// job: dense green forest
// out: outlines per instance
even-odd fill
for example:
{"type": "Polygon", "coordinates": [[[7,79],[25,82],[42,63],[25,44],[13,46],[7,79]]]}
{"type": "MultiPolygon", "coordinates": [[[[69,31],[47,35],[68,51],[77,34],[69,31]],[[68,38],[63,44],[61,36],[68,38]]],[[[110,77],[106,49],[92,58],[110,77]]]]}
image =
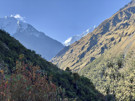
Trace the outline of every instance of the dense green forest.
{"type": "MultiPolygon", "coordinates": [[[[59,99],[64,100],[66,97],[68,100],[87,101],[99,101],[104,100],[104,96],[96,90],[92,82],[88,79],[86,77],[80,76],[76,73],[72,73],[68,67],[65,71],[61,70],[51,63],[45,60],[39,55],[37,54],[33,51],[27,49],[16,40],[7,33],[1,30],[0,31],[0,66],[2,78],[1,85],[2,86],[6,84],[7,85],[5,90],[1,93],[0,94],[0,98],[1,96],[4,100],[4,97],[8,96],[9,97],[8,101],[16,101],[25,95],[31,100],[36,101],[40,95],[42,98],[47,93],[41,92],[43,91],[47,89],[47,88],[43,87],[41,87],[39,83],[48,85],[48,88],[52,88],[50,87],[51,83],[55,85],[57,89],[57,91],[53,89],[47,92],[52,92],[55,94],[50,97],[50,99],[47,97],[49,101],[54,97],[56,101],[59,99]],[[16,95],[12,90],[12,83],[19,86],[15,86],[20,88],[16,88],[19,93],[20,95],[16,95]],[[32,92],[33,89],[38,91],[39,89],[42,91],[38,92],[34,92],[35,96],[39,95],[38,96],[37,99],[27,95],[28,94],[32,92]],[[22,82],[27,81],[32,81],[28,84],[22,83],[21,84],[25,84],[20,86],[20,81],[22,82]],[[27,90],[29,86],[32,86],[30,92],[28,93],[27,90]],[[27,86],[23,89],[22,93],[21,90],[22,86],[27,86]],[[34,79],[35,81],[33,81],[33,79],[36,75],[37,79],[34,79]],[[35,70],[34,68],[37,68],[38,66],[39,68],[35,70]],[[30,76],[31,74],[31,78],[30,80],[30,76]],[[38,85],[38,89],[37,86],[34,85],[38,85]]],[[[38,101],[45,101],[42,99],[38,101]]]]}

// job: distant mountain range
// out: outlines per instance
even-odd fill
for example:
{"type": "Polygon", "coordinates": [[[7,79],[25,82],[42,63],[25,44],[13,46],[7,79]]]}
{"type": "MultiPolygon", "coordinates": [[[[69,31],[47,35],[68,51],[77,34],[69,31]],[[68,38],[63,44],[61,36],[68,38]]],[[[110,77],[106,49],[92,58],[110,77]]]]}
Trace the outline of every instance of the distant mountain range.
{"type": "Polygon", "coordinates": [[[40,54],[42,57],[48,60],[49,60],[55,56],[64,46],[59,42],[49,37],[42,32],[41,32],[36,29],[31,25],[25,22],[21,19],[20,20],[19,15],[15,15],[14,17],[13,15],[9,17],[7,16],[3,18],[0,18],[0,29],[4,30],[21,42],[21,43],[29,49],[36,51],[36,53],[40,54]]]}

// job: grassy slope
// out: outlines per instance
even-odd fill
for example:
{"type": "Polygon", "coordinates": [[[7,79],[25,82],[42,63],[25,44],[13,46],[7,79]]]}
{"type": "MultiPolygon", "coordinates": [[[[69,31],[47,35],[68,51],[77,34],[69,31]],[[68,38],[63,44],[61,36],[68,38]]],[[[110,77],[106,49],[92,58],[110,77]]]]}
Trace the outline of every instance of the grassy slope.
{"type": "MultiPolygon", "coordinates": [[[[134,30],[135,25],[134,21],[135,11],[135,5],[133,4],[129,4],[120,10],[115,14],[113,16],[106,20],[102,23],[91,33],[90,33],[84,37],[80,40],[74,43],[67,49],[65,49],[65,53],[61,52],[55,57],[52,60],[53,63],[58,65],[61,69],[65,69],[66,67],[70,67],[73,71],[77,71],[77,72],[81,71],[81,69],[85,67],[95,59],[100,57],[104,52],[110,49],[120,43],[121,45],[123,41],[123,48],[122,46],[120,50],[116,50],[119,52],[120,51],[124,51],[124,50],[128,44],[133,43],[128,41],[129,35],[131,38],[133,33],[134,35],[135,29],[134,30]]],[[[131,47],[127,47],[128,49],[131,47]]]]}

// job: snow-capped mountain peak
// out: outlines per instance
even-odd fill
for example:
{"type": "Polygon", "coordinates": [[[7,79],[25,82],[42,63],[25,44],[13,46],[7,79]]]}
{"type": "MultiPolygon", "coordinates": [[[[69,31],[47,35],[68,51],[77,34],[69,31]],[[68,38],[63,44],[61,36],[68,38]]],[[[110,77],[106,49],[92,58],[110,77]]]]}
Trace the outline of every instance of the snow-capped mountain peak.
{"type": "Polygon", "coordinates": [[[68,46],[79,40],[86,35],[94,30],[96,26],[93,27],[88,29],[82,33],[83,34],[73,36],[68,38],[64,43],[65,46],[68,46]]]}
{"type": "Polygon", "coordinates": [[[21,16],[17,14],[18,15],[12,16],[14,15],[8,16],[3,17],[5,18],[0,18],[0,29],[4,30],[9,33],[11,33],[9,34],[13,36],[16,32],[17,34],[17,32],[19,29],[24,30],[26,29],[28,25],[26,24],[21,16]]]}

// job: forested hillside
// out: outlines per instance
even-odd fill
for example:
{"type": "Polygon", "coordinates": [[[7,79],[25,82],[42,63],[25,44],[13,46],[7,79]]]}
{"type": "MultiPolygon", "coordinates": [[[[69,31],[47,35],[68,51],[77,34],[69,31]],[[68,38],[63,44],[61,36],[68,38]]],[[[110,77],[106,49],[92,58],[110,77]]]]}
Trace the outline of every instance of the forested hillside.
{"type": "MultiPolygon", "coordinates": [[[[76,73],[71,73],[70,69],[68,67],[66,71],[61,70],[51,63],[47,61],[40,57],[41,56],[34,53],[36,52],[27,49],[22,45],[15,39],[5,32],[0,30],[0,63],[1,75],[2,81],[0,82],[0,86],[4,88],[0,90],[1,91],[0,95],[3,101],[8,100],[12,100],[17,101],[22,98],[25,100],[28,98],[33,101],[36,101],[43,97],[44,99],[51,100],[53,97],[59,101],[60,99],[62,100],[66,99],[70,100],[85,101],[99,101],[104,99],[103,95],[96,90],[92,82],[88,79],[84,77],[80,76],[76,73]],[[49,91],[46,89],[48,89],[53,89],[49,91]],[[33,90],[35,90],[38,92],[33,92],[33,90]],[[13,91],[12,87],[13,87],[15,91],[13,91]],[[48,92],[43,92],[47,90],[48,92]],[[50,97],[49,95],[45,94],[50,94],[50,97]],[[11,85],[14,84],[15,86],[11,85]],[[47,88],[45,86],[46,84],[47,88]]],[[[40,101],[46,101],[42,99],[41,99],[40,101]]]]}

